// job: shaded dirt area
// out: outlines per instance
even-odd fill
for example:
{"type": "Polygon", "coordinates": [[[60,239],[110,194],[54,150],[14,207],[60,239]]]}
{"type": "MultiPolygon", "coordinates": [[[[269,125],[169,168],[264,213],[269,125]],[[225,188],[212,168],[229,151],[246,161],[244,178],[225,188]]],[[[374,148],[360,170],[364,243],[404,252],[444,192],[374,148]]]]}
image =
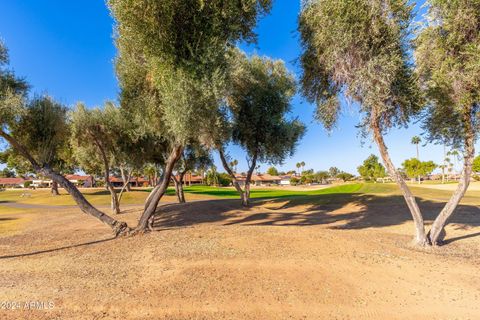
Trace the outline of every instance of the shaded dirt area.
{"type": "MultiPolygon", "coordinates": [[[[258,201],[249,210],[241,210],[238,200],[217,200],[163,205],[154,224],[156,231],[142,236],[112,239],[108,229],[75,209],[66,208],[50,209],[30,215],[21,232],[0,236],[0,301],[17,301],[22,303],[20,310],[0,310],[0,319],[414,319],[477,319],[480,314],[480,226],[480,211],[476,205],[463,205],[447,230],[447,246],[429,250],[419,250],[409,246],[413,226],[400,197],[348,194],[316,198],[315,205],[300,197],[290,200],[258,201]],[[53,308],[48,310],[23,310],[25,301],[53,302],[53,308]]],[[[134,225],[140,208],[128,208],[121,218],[134,225]]],[[[439,203],[422,201],[422,207],[430,218],[440,207],[439,203]]],[[[16,218],[14,214],[0,217],[16,218]]]]}

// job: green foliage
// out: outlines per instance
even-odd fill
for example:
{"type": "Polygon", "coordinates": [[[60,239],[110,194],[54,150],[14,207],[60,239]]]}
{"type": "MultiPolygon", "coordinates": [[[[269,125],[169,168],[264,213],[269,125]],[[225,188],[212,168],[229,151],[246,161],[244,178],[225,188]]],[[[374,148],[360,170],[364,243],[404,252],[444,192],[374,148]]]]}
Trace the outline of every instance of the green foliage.
{"type": "Polygon", "coordinates": [[[205,143],[210,139],[210,131],[218,115],[218,106],[223,98],[228,65],[228,53],[238,40],[255,41],[253,30],[259,16],[268,13],[271,7],[271,0],[252,0],[237,2],[216,0],[208,1],[195,0],[187,1],[165,0],[109,0],[108,4],[116,21],[116,44],[119,51],[117,62],[117,72],[122,90],[121,105],[130,112],[131,116],[145,124],[143,130],[162,137],[174,144],[185,144],[193,138],[205,143]]]}
{"type": "Polygon", "coordinates": [[[421,143],[421,138],[418,136],[414,136],[413,138],[412,136],[411,142],[412,144],[417,145],[421,143]]]}
{"type": "Polygon", "coordinates": [[[231,185],[232,181],[231,177],[228,174],[224,173],[220,173],[211,170],[207,172],[206,181],[207,185],[212,186],[218,185],[226,187],[227,186],[231,185]]]}
{"type": "Polygon", "coordinates": [[[341,171],[336,167],[331,167],[329,170],[329,176],[332,178],[336,178],[341,171]]]}
{"type": "Polygon", "coordinates": [[[437,168],[437,165],[432,161],[421,161],[416,158],[410,158],[412,159],[405,160],[402,164],[405,173],[409,178],[413,178],[425,176],[431,174],[432,171],[437,168]]]}
{"type": "Polygon", "coordinates": [[[33,181],[25,181],[24,184],[24,188],[28,188],[32,185],[33,181]]]}
{"type": "Polygon", "coordinates": [[[225,52],[228,46],[233,46],[239,41],[244,40],[248,42],[255,41],[256,37],[253,31],[255,27],[259,16],[266,14],[271,10],[272,0],[257,0],[235,1],[211,0],[207,1],[199,0],[180,1],[174,0],[109,0],[108,4],[117,23],[118,40],[121,46],[135,46],[147,55],[165,58],[168,64],[172,64],[178,67],[203,72],[210,71],[225,62],[225,52]]]}
{"type": "Polygon", "coordinates": [[[473,163],[473,167],[472,168],[473,172],[475,172],[480,173],[480,156],[478,156],[474,159],[473,163]]]}
{"type": "Polygon", "coordinates": [[[372,154],[364,161],[362,165],[357,168],[358,171],[360,175],[364,180],[369,181],[375,181],[379,178],[383,178],[386,176],[386,172],[384,167],[379,161],[378,157],[372,154]]]}
{"type": "Polygon", "coordinates": [[[9,62],[8,51],[6,47],[0,39],[0,129],[2,129],[6,126],[13,124],[16,120],[18,116],[22,114],[24,101],[28,90],[28,84],[22,79],[16,76],[12,71],[7,68],[9,62]]]}
{"type": "Polygon", "coordinates": [[[272,166],[267,169],[267,173],[273,176],[278,176],[279,174],[278,170],[274,167],[272,166]]]}
{"type": "Polygon", "coordinates": [[[315,180],[319,183],[323,184],[327,182],[328,178],[330,177],[330,173],[327,171],[317,171],[319,172],[315,173],[315,180]]]}
{"type": "Polygon", "coordinates": [[[7,178],[15,177],[15,172],[12,171],[7,168],[2,169],[4,170],[0,170],[0,177],[7,178]]]}
{"type": "Polygon", "coordinates": [[[227,102],[231,112],[232,130],[232,140],[245,149],[250,158],[257,157],[258,161],[276,164],[282,163],[287,156],[293,155],[298,141],[304,134],[305,126],[298,120],[289,120],[285,118],[291,109],[291,101],[296,89],[294,76],[286,68],[283,61],[254,56],[249,59],[243,54],[238,52],[233,63],[231,79],[231,86],[227,98],[227,102]]]}
{"type": "Polygon", "coordinates": [[[298,185],[300,183],[300,179],[296,178],[297,177],[292,177],[290,180],[290,184],[294,186],[298,185]]]}
{"type": "Polygon", "coordinates": [[[68,147],[68,141],[70,134],[70,128],[68,122],[67,111],[66,107],[47,96],[33,98],[26,106],[20,117],[17,118],[17,121],[10,126],[11,135],[24,146],[40,165],[46,165],[59,170],[68,166],[71,162],[71,153],[68,147]]]}
{"type": "Polygon", "coordinates": [[[195,171],[203,169],[213,165],[213,160],[208,150],[201,146],[197,144],[191,144],[186,147],[180,160],[177,164],[178,171],[195,171]]]}
{"type": "Polygon", "coordinates": [[[352,180],[354,177],[355,176],[351,174],[346,172],[340,172],[336,177],[344,181],[345,182],[352,180]]]}
{"type": "Polygon", "coordinates": [[[357,103],[364,116],[362,126],[365,130],[374,123],[383,131],[395,125],[406,125],[410,117],[418,112],[422,104],[417,84],[410,63],[408,38],[411,32],[412,12],[413,5],[407,5],[406,0],[352,0],[334,1],[310,0],[305,2],[300,16],[299,23],[303,52],[300,60],[303,70],[301,81],[303,92],[307,99],[317,105],[317,119],[322,122],[327,129],[333,128],[339,118],[340,108],[339,97],[343,96],[357,103]]]}
{"type": "Polygon", "coordinates": [[[428,135],[428,140],[457,147],[461,146],[466,135],[473,131],[477,137],[480,112],[480,35],[480,4],[479,0],[467,1],[429,0],[428,18],[415,40],[416,46],[415,55],[418,73],[425,88],[429,106],[425,112],[423,126],[428,135]],[[470,128],[472,124],[477,128],[470,128]]]}

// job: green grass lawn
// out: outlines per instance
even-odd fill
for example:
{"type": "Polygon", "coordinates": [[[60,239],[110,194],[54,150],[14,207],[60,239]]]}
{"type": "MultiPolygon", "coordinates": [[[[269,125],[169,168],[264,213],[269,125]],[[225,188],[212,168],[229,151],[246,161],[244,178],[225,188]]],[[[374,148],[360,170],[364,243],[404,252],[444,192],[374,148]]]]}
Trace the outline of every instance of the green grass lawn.
{"type": "MultiPolygon", "coordinates": [[[[251,190],[251,198],[282,198],[287,197],[312,196],[325,194],[346,193],[351,193],[359,191],[363,184],[344,184],[346,185],[333,186],[329,188],[315,190],[303,191],[282,190],[281,188],[275,189],[257,189],[255,188],[251,190]]],[[[187,194],[207,195],[221,198],[234,199],[239,198],[238,192],[232,188],[219,188],[207,186],[191,186],[184,189],[187,194]]],[[[168,190],[173,196],[174,194],[174,190],[168,190]]]]}
{"type": "MultiPolygon", "coordinates": [[[[347,201],[352,198],[346,195],[375,195],[379,197],[387,197],[400,194],[398,187],[393,183],[352,183],[350,184],[337,185],[324,189],[301,191],[294,191],[281,188],[252,188],[251,193],[251,199],[268,199],[299,198],[294,202],[315,204],[324,202],[347,201]]],[[[0,192],[0,207],[2,202],[47,205],[75,205],[74,201],[65,191],[61,190],[61,196],[52,196],[47,188],[29,191],[19,190],[9,190],[0,192]],[[21,197],[22,193],[28,193],[31,197],[21,197]]],[[[239,195],[234,188],[221,188],[206,186],[185,187],[187,200],[202,199],[238,199],[239,195]]],[[[452,192],[447,190],[440,190],[413,186],[409,186],[416,197],[436,201],[446,201],[450,196],[452,192]]],[[[110,201],[109,193],[105,190],[99,189],[83,189],[82,191],[88,200],[95,205],[109,205],[110,201]]],[[[148,188],[125,193],[122,200],[122,205],[135,204],[142,204],[150,192],[148,188]]],[[[480,191],[469,191],[462,202],[468,204],[480,205],[480,191]]],[[[176,201],[174,188],[169,188],[164,201],[176,201]]]]}

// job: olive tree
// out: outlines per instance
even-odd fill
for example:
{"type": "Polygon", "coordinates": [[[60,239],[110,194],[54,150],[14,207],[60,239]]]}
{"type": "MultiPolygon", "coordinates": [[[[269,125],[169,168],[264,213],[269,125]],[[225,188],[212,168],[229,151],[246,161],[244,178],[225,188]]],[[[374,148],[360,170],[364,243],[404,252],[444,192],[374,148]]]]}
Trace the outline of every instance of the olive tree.
{"type": "Polygon", "coordinates": [[[418,73],[422,84],[426,92],[428,107],[425,113],[424,126],[430,141],[446,143],[455,148],[463,149],[463,168],[458,186],[445,206],[433,222],[429,235],[429,241],[435,245],[442,240],[441,235],[448,220],[452,215],[465,193],[469,185],[472,172],[472,165],[475,155],[475,143],[478,137],[480,116],[480,1],[464,1],[430,0],[428,4],[428,17],[417,36],[415,40],[415,55],[418,73]]]}
{"type": "MultiPolygon", "coordinates": [[[[118,123],[117,119],[119,111],[113,104],[107,103],[104,109],[94,108],[88,109],[82,104],[77,105],[77,107],[72,113],[72,127],[71,144],[75,157],[83,170],[89,172],[94,172],[99,171],[103,172],[106,187],[110,194],[112,212],[116,214],[120,214],[120,206],[118,196],[111,180],[112,167],[116,167],[117,161],[117,156],[120,151],[117,145],[118,135],[117,137],[118,123]]],[[[130,181],[123,181],[126,184],[130,181]]]]}
{"type": "Polygon", "coordinates": [[[317,104],[317,119],[322,122],[327,129],[333,129],[341,111],[340,96],[358,106],[363,116],[360,126],[365,135],[371,133],[379,148],[382,159],[388,171],[398,184],[414,219],[416,234],[415,241],[419,244],[427,243],[423,218],[415,198],[391,160],[383,135],[392,127],[407,125],[410,118],[419,112],[423,104],[409,54],[409,39],[412,29],[412,5],[408,5],[405,0],[386,0],[331,1],[312,0],[304,2],[299,20],[299,28],[303,49],[301,60],[303,71],[301,82],[304,94],[309,101],[317,104]]]}
{"type": "Polygon", "coordinates": [[[49,178],[61,185],[72,197],[83,212],[95,217],[113,229],[115,236],[129,231],[126,223],[117,220],[98,210],[90,204],[76,187],[61,174],[52,169],[51,161],[58,157],[58,153],[62,146],[68,142],[68,126],[67,111],[65,107],[48,97],[38,98],[36,103],[24,104],[27,87],[25,82],[17,77],[5,67],[7,62],[6,48],[0,43],[0,136],[13,148],[29,162],[34,171],[38,174],[49,178]]]}
{"type": "Polygon", "coordinates": [[[282,61],[256,56],[248,58],[243,53],[237,52],[234,58],[230,83],[226,101],[230,112],[231,141],[241,146],[247,152],[248,169],[243,190],[228,162],[223,146],[219,148],[220,158],[225,169],[232,178],[234,186],[240,194],[243,206],[249,206],[251,176],[258,162],[267,162],[273,164],[281,164],[286,157],[293,155],[297,143],[304,133],[305,129],[304,125],[296,119],[290,120],[286,118],[291,109],[291,100],[296,91],[296,84],[293,76],[287,69],[282,61]]]}
{"type": "Polygon", "coordinates": [[[168,141],[169,149],[162,181],[152,190],[136,229],[137,232],[145,231],[151,222],[159,202],[166,190],[176,163],[180,159],[187,142],[193,138],[204,140],[223,95],[222,91],[227,63],[227,51],[240,40],[255,41],[253,29],[259,16],[268,12],[271,7],[271,0],[226,1],[220,0],[202,1],[150,0],[109,0],[108,4],[116,23],[116,44],[118,49],[117,72],[122,90],[121,105],[140,118],[149,119],[145,123],[145,131],[163,137],[168,141]]]}

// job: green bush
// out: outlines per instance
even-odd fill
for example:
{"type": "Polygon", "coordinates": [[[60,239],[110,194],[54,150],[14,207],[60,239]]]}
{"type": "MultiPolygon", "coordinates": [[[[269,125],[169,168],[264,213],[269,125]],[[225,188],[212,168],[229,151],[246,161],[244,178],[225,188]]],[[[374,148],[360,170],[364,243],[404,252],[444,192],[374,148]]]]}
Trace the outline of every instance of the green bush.
{"type": "Polygon", "coordinates": [[[24,188],[29,188],[33,182],[31,181],[25,181],[24,184],[24,188]]]}
{"type": "Polygon", "coordinates": [[[292,177],[290,180],[290,184],[294,186],[298,184],[299,184],[300,180],[298,178],[292,177]]]}

